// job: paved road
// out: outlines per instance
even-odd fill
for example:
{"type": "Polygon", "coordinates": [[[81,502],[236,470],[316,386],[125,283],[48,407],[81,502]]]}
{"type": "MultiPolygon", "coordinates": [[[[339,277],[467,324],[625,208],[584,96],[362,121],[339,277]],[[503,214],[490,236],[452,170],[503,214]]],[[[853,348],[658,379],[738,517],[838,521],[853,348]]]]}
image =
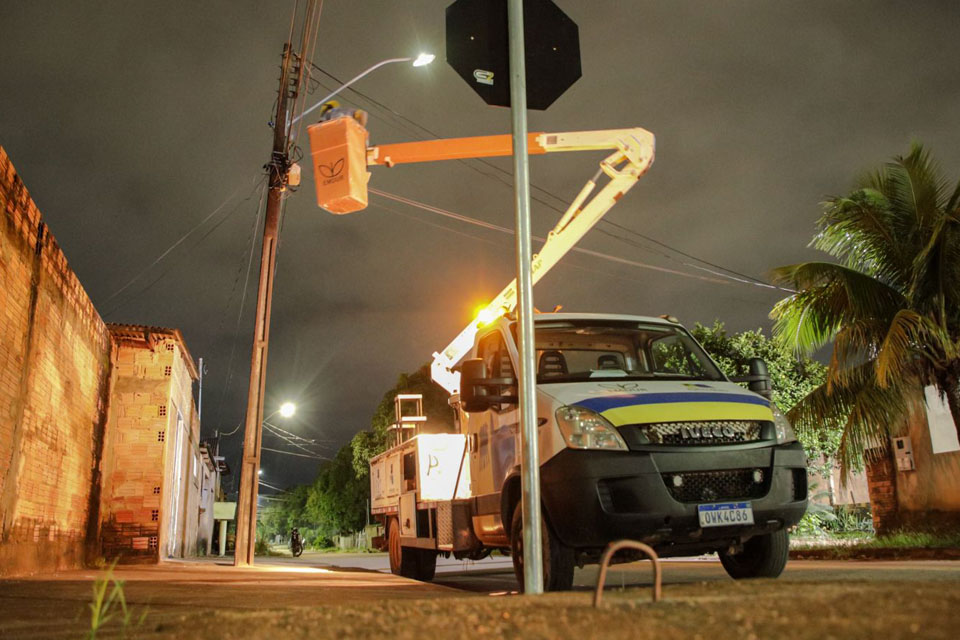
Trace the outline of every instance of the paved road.
{"type": "MultiPolygon", "coordinates": [[[[943,581],[960,582],[960,561],[832,561],[796,560],[790,562],[780,580],[786,582],[896,581],[943,581]]],[[[494,557],[477,562],[466,562],[440,558],[438,562],[437,575],[433,584],[475,593],[502,594],[516,592],[517,587],[510,558],[494,557]]],[[[663,585],[731,581],[714,555],[699,558],[663,559],[663,585]]],[[[271,561],[283,564],[361,569],[388,573],[390,568],[386,554],[327,554],[309,553],[299,558],[276,559],[271,561]]],[[[613,587],[636,587],[652,585],[651,569],[646,561],[613,566],[608,573],[607,584],[613,587]]],[[[575,588],[588,589],[595,587],[597,576],[597,566],[590,566],[576,570],[575,588]]]]}

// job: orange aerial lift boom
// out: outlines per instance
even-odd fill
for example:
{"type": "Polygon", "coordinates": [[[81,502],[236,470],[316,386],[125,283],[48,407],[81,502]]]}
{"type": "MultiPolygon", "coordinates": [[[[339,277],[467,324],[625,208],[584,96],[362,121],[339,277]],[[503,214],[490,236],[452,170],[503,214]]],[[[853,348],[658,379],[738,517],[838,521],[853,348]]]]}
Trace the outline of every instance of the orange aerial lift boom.
{"type": "MultiPolygon", "coordinates": [[[[367,200],[368,165],[392,166],[405,163],[512,155],[512,136],[500,135],[422,141],[381,145],[368,148],[366,131],[356,119],[347,116],[309,126],[312,159],[315,171],[318,205],[333,213],[347,213],[365,208],[367,200]]],[[[600,164],[599,170],[585,185],[563,214],[532,261],[532,278],[534,285],[604,216],[650,167],[654,159],[655,139],[652,133],[641,128],[555,133],[528,133],[528,147],[530,155],[558,152],[601,150],[614,150],[600,164]],[[608,181],[591,197],[602,175],[607,175],[608,181]]],[[[443,351],[435,353],[431,369],[432,378],[451,394],[459,393],[460,374],[453,369],[469,352],[480,327],[505,314],[513,311],[517,303],[517,286],[514,278],[443,351]]]]}

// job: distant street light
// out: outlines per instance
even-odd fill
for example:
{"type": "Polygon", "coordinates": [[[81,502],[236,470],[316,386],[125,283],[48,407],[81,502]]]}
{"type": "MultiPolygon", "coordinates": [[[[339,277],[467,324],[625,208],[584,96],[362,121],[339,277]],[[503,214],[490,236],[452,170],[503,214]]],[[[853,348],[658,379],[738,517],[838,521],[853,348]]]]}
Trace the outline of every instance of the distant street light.
{"type": "Polygon", "coordinates": [[[434,54],[426,53],[421,53],[416,57],[409,57],[386,59],[375,64],[339,87],[298,116],[291,121],[291,126],[295,124],[309,113],[327,102],[342,91],[350,86],[373,71],[385,65],[393,63],[412,62],[412,66],[417,67],[425,66],[431,63],[435,58],[434,54]]]}
{"type": "Polygon", "coordinates": [[[279,411],[280,415],[285,418],[291,418],[295,413],[296,409],[296,405],[291,402],[286,402],[281,405],[279,411]]]}
{"type": "Polygon", "coordinates": [[[262,476],[263,474],[263,469],[261,468],[262,469],[258,469],[258,476],[262,476]]]}

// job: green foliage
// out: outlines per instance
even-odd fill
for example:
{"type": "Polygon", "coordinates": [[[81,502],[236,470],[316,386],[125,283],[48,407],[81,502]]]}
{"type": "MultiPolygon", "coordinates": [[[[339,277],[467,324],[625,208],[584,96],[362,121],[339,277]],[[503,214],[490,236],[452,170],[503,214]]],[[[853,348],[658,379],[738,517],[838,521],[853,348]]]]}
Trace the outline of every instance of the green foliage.
{"type": "MultiPolygon", "coordinates": [[[[825,366],[807,357],[796,357],[789,348],[765,336],[760,329],[728,334],[722,322],[716,321],[710,327],[697,323],[691,332],[694,336],[728,376],[735,377],[749,374],[749,358],[756,357],[763,358],[769,369],[773,390],[773,401],[784,411],[788,411],[825,380],[826,370],[825,366]]],[[[840,430],[835,429],[798,429],[798,435],[810,459],[817,460],[834,455],[839,445],[840,430]]]]}
{"type": "Polygon", "coordinates": [[[124,592],[124,581],[115,578],[113,574],[116,564],[116,559],[95,579],[93,586],[93,601],[87,605],[91,612],[90,628],[86,635],[91,639],[95,639],[100,631],[104,630],[105,625],[119,614],[119,620],[121,628],[121,636],[125,637],[131,627],[142,625],[148,612],[145,608],[139,617],[134,623],[134,610],[127,605],[124,592]]]}
{"type": "Polygon", "coordinates": [[[366,523],[366,511],[369,494],[369,459],[387,449],[388,427],[395,422],[394,399],[398,393],[419,393],[423,395],[424,414],[428,417],[426,429],[430,431],[446,431],[452,427],[454,418],[452,410],[447,403],[448,394],[431,380],[428,364],[411,373],[400,375],[395,386],[386,393],[374,412],[369,430],[359,432],[328,461],[321,466],[314,483],[294,488],[282,494],[279,499],[263,510],[261,520],[265,538],[271,538],[277,534],[288,536],[293,527],[299,528],[306,544],[314,548],[330,547],[334,536],[360,530],[366,523]]]}
{"type": "Polygon", "coordinates": [[[327,537],[337,534],[352,532],[362,528],[366,522],[366,507],[369,494],[369,484],[366,477],[358,477],[353,466],[353,452],[349,443],[339,450],[334,459],[323,464],[313,485],[310,490],[306,505],[306,514],[309,520],[320,525],[321,533],[327,537]]]}
{"type": "Polygon", "coordinates": [[[951,191],[940,169],[920,144],[914,144],[906,157],[899,157],[862,179],[853,194],[827,199],[812,246],[835,258],[837,262],[812,262],[781,267],[772,272],[775,280],[798,291],[774,306],[775,335],[780,343],[803,353],[834,343],[826,381],[795,406],[788,416],[802,429],[815,430],[836,424],[843,425],[838,457],[845,469],[857,463],[863,451],[897,433],[909,412],[920,402],[923,386],[934,385],[946,398],[960,433],[960,182],[951,191]]]}

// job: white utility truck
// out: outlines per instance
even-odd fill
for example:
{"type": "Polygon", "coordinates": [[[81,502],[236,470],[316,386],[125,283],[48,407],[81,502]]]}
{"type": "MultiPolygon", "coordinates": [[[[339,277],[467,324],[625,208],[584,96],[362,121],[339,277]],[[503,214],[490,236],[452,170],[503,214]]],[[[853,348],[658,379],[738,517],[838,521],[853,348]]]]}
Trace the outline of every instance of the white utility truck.
{"type": "MultiPolygon", "coordinates": [[[[750,391],[730,381],[675,318],[554,313],[535,317],[538,430],[541,474],[545,589],[560,590],[571,587],[574,567],[597,561],[606,545],[623,537],[648,543],[661,555],[691,555],[717,551],[725,568],[735,578],[779,576],[787,559],[789,527],[798,522],[807,507],[806,459],[789,423],[769,401],[769,378],[762,360],[751,362],[750,391]]],[[[449,392],[456,419],[456,434],[425,434],[398,413],[397,445],[370,461],[373,514],[384,523],[392,572],[423,580],[433,579],[438,554],[478,560],[496,549],[509,550],[522,585],[522,538],[519,416],[517,394],[516,282],[509,284],[444,350],[433,355],[432,378],[449,392]]],[[[654,135],[640,129],[529,135],[531,152],[613,149],[552,230],[532,265],[534,283],[556,264],[636,182],[654,161],[654,135]],[[602,174],[609,179],[588,202],[602,174]]],[[[510,147],[499,137],[386,145],[367,149],[367,165],[508,154],[510,147]]]]}

